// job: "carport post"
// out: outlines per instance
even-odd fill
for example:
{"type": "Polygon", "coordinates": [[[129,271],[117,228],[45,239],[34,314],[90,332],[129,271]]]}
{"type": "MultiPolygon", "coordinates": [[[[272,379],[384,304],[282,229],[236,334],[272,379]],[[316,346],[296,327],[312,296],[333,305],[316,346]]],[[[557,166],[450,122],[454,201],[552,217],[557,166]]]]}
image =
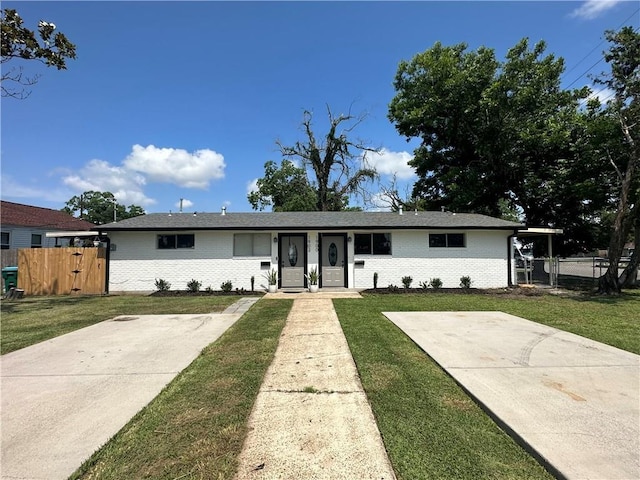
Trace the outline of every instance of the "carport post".
{"type": "Polygon", "coordinates": [[[548,241],[549,263],[549,283],[552,288],[554,286],[553,277],[553,267],[554,269],[553,261],[552,240],[552,234],[548,234],[548,241]]]}

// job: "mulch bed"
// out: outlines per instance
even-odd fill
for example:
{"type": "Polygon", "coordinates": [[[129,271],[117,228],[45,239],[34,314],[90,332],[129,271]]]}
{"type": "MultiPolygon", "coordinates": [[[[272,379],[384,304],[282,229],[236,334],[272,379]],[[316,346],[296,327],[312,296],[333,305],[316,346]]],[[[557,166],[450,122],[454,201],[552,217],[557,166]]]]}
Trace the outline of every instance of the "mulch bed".
{"type": "Polygon", "coordinates": [[[257,291],[250,291],[239,289],[228,292],[220,291],[203,291],[193,292],[185,290],[178,290],[158,291],[154,292],[149,296],[162,297],[188,297],[211,296],[262,296],[266,293],[257,291]]]}

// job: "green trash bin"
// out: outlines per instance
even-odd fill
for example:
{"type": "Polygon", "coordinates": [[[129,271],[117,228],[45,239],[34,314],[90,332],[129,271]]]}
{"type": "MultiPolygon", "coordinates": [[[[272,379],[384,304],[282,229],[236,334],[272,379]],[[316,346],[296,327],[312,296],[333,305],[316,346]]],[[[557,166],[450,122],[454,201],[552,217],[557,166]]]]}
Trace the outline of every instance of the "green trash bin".
{"type": "Polygon", "coordinates": [[[18,282],[18,267],[12,266],[14,267],[6,267],[2,268],[2,277],[4,281],[5,293],[8,293],[12,287],[17,288],[18,282]]]}

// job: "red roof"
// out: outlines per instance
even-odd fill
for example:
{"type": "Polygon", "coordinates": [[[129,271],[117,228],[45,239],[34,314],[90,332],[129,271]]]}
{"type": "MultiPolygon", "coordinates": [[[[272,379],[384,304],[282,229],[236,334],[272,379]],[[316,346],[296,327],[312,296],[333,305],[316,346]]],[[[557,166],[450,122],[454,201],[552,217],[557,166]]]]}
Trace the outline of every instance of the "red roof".
{"type": "Polygon", "coordinates": [[[76,218],[62,211],[4,201],[0,201],[1,206],[0,215],[0,220],[3,225],[8,225],[24,227],[34,227],[49,228],[53,230],[83,231],[95,229],[95,225],[82,219],[76,218]]]}

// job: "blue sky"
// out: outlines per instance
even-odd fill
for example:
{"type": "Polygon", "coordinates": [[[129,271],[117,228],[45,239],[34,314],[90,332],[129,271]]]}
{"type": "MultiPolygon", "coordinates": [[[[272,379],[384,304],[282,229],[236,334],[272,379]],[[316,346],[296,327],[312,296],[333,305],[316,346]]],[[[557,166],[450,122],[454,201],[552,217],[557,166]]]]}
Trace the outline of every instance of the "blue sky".
{"type": "Polygon", "coordinates": [[[374,160],[384,183],[395,172],[402,188],[413,185],[413,172],[406,164],[416,143],[399,136],[387,118],[387,107],[394,94],[392,83],[399,62],[431,47],[437,40],[446,45],[466,42],[471,50],[483,45],[494,48],[499,59],[522,38],[547,41],[547,52],[566,59],[565,86],[579,87],[592,84],[585,73],[597,73],[607,68],[602,59],[604,30],[640,24],[637,2],[599,0],[583,2],[73,2],[3,2],[2,8],[16,8],[28,27],[35,29],[40,19],[53,23],[77,46],[77,59],[68,62],[68,71],[49,70],[28,62],[24,65],[26,72],[43,74],[26,100],[2,98],[1,199],[57,209],[73,196],[88,190],[112,191],[120,203],[142,205],[147,212],[176,211],[181,197],[186,211],[218,211],[224,204],[230,212],[252,210],[246,196],[254,181],[263,175],[266,160],[281,160],[275,141],[288,145],[305,138],[299,128],[304,109],[313,111],[316,134],[326,132],[326,104],[336,113],[368,114],[366,120],[357,128],[355,136],[385,150],[374,160]]]}

